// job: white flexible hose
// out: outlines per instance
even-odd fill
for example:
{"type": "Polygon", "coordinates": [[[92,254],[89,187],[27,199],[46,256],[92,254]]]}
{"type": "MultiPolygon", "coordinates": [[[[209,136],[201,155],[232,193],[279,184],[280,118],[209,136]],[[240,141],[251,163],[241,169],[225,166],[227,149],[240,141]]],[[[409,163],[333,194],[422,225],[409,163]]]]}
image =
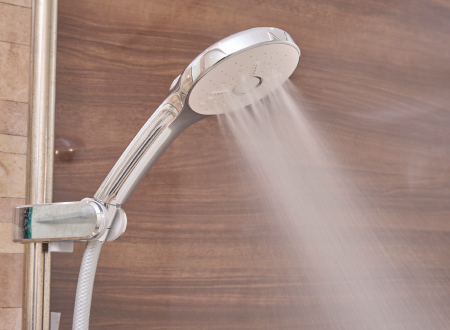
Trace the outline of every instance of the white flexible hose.
{"type": "Polygon", "coordinates": [[[76,293],[75,305],[73,319],[73,330],[88,330],[92,296],[96,270],[101,249],[103,242],[97,241],[88,241],[83,256],[78,281],[76,293]]]}

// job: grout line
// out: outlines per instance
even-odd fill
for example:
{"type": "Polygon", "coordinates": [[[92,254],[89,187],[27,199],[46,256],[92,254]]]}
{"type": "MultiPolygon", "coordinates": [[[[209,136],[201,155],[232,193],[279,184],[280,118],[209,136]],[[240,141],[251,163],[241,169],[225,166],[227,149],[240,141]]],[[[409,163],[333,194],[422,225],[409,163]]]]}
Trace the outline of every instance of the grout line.
{"type": "Polygon", "coordinates": [[[2,309],[22,309],[22,307],[0,307],[2,309]]]}
{"type": "MultiPolygon", "coordinates": [[[[5,196],[1,196],[0,198],[5,198],[18,199],[22,199],[26,197],[9,196],[11,197],[5,196]]],[[[6,221],[8,222],[0,222],[0,224],[5,223],[13,223],[10,221],[6,221]]],[[[25,205],[24,203],[23,205],[25,205]]]]}
{"type": "Polygon", "coordinates": [[[29,44],[24,44],[12,42],[3,40],[0,40],[0,42],[8,44],[11,44],[24,46],[31,47],[31,45],[29,44]]]}
{"type": "Polygon", "coordinates": [[[29,101],[23,102],[25,101],[20,101],[5,99],[1,99],[0,97],[0,101],[15,102],[25,104],[29,104],[29,101]]]}
{"type": "Polygon", "coordinates": [[[4,133],[0,132],[0,135],[15,136],[23,137],[27,137],[27,135],[12,134],[4,133]]]}
{"type": "Polygon", "coordinates": [[[30,7],[24,6],[19,5],[5,2],[1,1],[0,2],[0,3],[13,6],[24,8],[30,9],[30,10],[32,9],[30,5],[30,7]]]}
{"type": "Polygon", "coordinates": [[[1,99],[0,97],[0,101],[10,102],[14,102],[24,104],[29,104],[29,102],[17,101],[10,100],[6,99],[1,99]]]}
{"type": "Polygon", "coordinates": [[[0,151],[0,153],[5,154],[9,154],[20,155],[24,155],[26,156],[27,155],[26,151],[25,153],[9,152],[0,151]]]}
{"type": "MultiPolygon", "coordinates": [[[[0,196],[0,199],[25,199],[25,197],[8,197],[0,196]]],[[[1,221],[0,223],[2,223],[1,221]]]]}

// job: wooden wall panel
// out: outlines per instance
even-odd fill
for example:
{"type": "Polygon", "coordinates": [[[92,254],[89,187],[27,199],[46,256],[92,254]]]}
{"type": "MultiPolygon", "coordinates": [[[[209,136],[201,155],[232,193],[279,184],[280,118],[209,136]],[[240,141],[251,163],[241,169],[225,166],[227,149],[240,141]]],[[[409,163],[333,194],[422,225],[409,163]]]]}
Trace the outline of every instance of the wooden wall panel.
{"type": "MultiPolygon", "coordinates": [[[[394,292],[392,298],[401,302],[423,297],[428,307],[411,311],[429,322],[429,329],[443,329],[448,325],[450,264],[450,18],[450,3],[441,0],[343,1],[234,1],[59,0],[58,37],[56,147],[60,152],[55,162],[54,202],[78,200],[92,196],[110,169],[144,122],[164,98],[173,79],[204,49],[222,38],[239,31],[258,26],[275,26],[288,31],[302,50],[302,58],[291,80],[301,93],[309,114],[319,131],[331,144],[339,162],[332,165],[351,174],[366,199],[385,216],[374,223],[372,229],[384,244],[374,251],[389,254],[398,270],[397,277],[413,290],[394,292]]],[[[97,273],[91,316],[91,329],[336,329],[331,317],[324,317],[321,303],[345,304],[345,298],[327,291],[327,279],[313,281],[301,275],[309,270],[300,262],[294,262],[292,247],[280,236],[257,195],[248,193],[257,188],[249,173],[238,171],[243,158],[236,150],[230,149],[221,134],[217,118],[210,117],[189,128],[172,144],[125,206],[129,221],[127,232],[119,241],[104,246],[97,273]],[[291,292],[302,292],[300,298],[291,292]]],[[[62,312],[61,330],[71,328],[76,283],[84,244],[77,243],[74,254],[53,254],[51,311],[62,312]]],[[[424,329],[404,319],[402,324],[385,324],[388,329],[424,329]]],[[[353,329],[351,320],[342,315],[346,329],[353,329]]],[[[362,250],[370,243],[362,240],[356,248],[362,250]]],[[[299,255],[307,258],[307,251],[294,251],[299,255]]]]}

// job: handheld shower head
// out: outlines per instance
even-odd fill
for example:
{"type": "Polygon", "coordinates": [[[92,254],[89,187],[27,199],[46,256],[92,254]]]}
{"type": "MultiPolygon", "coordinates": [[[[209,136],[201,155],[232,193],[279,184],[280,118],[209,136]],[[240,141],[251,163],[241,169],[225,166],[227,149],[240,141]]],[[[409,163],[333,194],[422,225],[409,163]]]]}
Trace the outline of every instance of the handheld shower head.
{"type": "Polygon", "coordinates": [[[282,84],[290,76],[297,66],[300,54],[300,50],[286,31],[275,28],[262,27],[243,31],[225,38],[208,48],[190,63],[180,76],[171,84],[168,96],[144,125],[114,166],[94,196],[97,200],[114,209],[125,203],[142,179],[157,160],[178,135],[187,127],[208,116],[233,110],[226,99],[231,98],[238,100],[240,105],[245,106],[252,103],[247,91],[258,88],[258,96],[262,97],[282,84]]]}
{"type": "Polygon", "coordinates": [[[218,42],[207,49],[192,62],[174,84],[179,87],[187,96],[185,102],[193,111],[205,115],[212,115],[235,109],[229,109],[225,101],[227,97],[238,99],[243,106],[250,104],[251,100],[245,92],[256,88],[260,89],[258,95],[262,97],[280,85],[290,76],[297,66],[300,54],[300,50],[289,35],[282,30],[274,28],[254,28],[230,36],[218,42]]]}
{"type": "Polygon", "coordinates": [[[126,149],[109,173],[94,196],[97,202],[101,203],[106,212],[106,229],[96,241],[88,241],[81,266],[76,297],[73,322],[73,329],[88,329],[90,307],[96,266],[102,244],[106,240],[116,240],[124,230],[126,221],[115,221],[122,224],[116,233],[112,229],[116,216],[119,220],[124,218],[123,211],[119,212],[121,207],[131,195],[146,174],[176,137],[187,127],[209,115],[218,114],[232,110],[230,104],[248,105],[251,101],[247,91],[258,88],[260,98],[277,87],[291,75],[298,63],[300,52],[290,36],[284,31],[274,28],[255,28],[235,34],[218,42],[207,49],[196,58],[171,85],[169,95],[147,121],[126,149]],[[234,98],[240,102],[224,102],[228,98],[234,98]]]}

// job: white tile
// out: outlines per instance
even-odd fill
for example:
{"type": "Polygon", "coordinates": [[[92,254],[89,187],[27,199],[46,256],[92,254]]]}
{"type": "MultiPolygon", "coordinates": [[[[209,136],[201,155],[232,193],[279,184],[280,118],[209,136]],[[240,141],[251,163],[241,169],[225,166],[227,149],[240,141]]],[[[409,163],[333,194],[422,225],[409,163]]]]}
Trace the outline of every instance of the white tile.
{"type": "Polygon", "coordinates": [[[10,153],[25,154],[27,153],[27,137],[21,136],[12,135],[0,134],[0,152],[10,153]]]}
{"type": "Polygon", "coordinates": [[[0,42],[0,100],[5,100],[23,102],[28,102],[29,71],[30,59],[30,46],[26,46],[22,45],[3,42],[0,42]]]}
{"type": "Polygon", "coordinates": [[[0,1],[1,3],[5,3],[12,4],[18,6],[27,7],[31,8],[32,4],[32,0],[2,0],[0,1]]]}
{"type": "Polygon", "coordinates": [[[12,223],[0,223],[0,253],[24,253],[24,245],[20,243],[14,243],[12,240],[12,223]]]}
{"type": "Polygon", "coordinates": [[[27,136],[28,124],[28,103],[24,103],[9,101],[0,100],[0,134],[19,135],[23,136],[27,136]]]}
{"type": "Polygon", "coordinates": [[[0,330],[19,330],[21,329],[22,317],[22,309],[20,308],[0,308],[0,330]]]}
{"type": "Polygon", "coordinates": [[[0,197],[6,197],[25,198],[26,172],[26,155],[18,154],[4,153],[0,152],[0,197]]]}
{"type": "Polygon", "coordinates": [[[2,3],[0,1],[0,41],[15,43],[25,45],[30,45],[31,25],[31,9],[14,5],[2,3]]]}
{"type": "Polygon", "coordinates": [[[25,204],[25,198],[8,198],[0,197],[0,223],[12,222],[12,216],[14,207],[25,204]]]}

